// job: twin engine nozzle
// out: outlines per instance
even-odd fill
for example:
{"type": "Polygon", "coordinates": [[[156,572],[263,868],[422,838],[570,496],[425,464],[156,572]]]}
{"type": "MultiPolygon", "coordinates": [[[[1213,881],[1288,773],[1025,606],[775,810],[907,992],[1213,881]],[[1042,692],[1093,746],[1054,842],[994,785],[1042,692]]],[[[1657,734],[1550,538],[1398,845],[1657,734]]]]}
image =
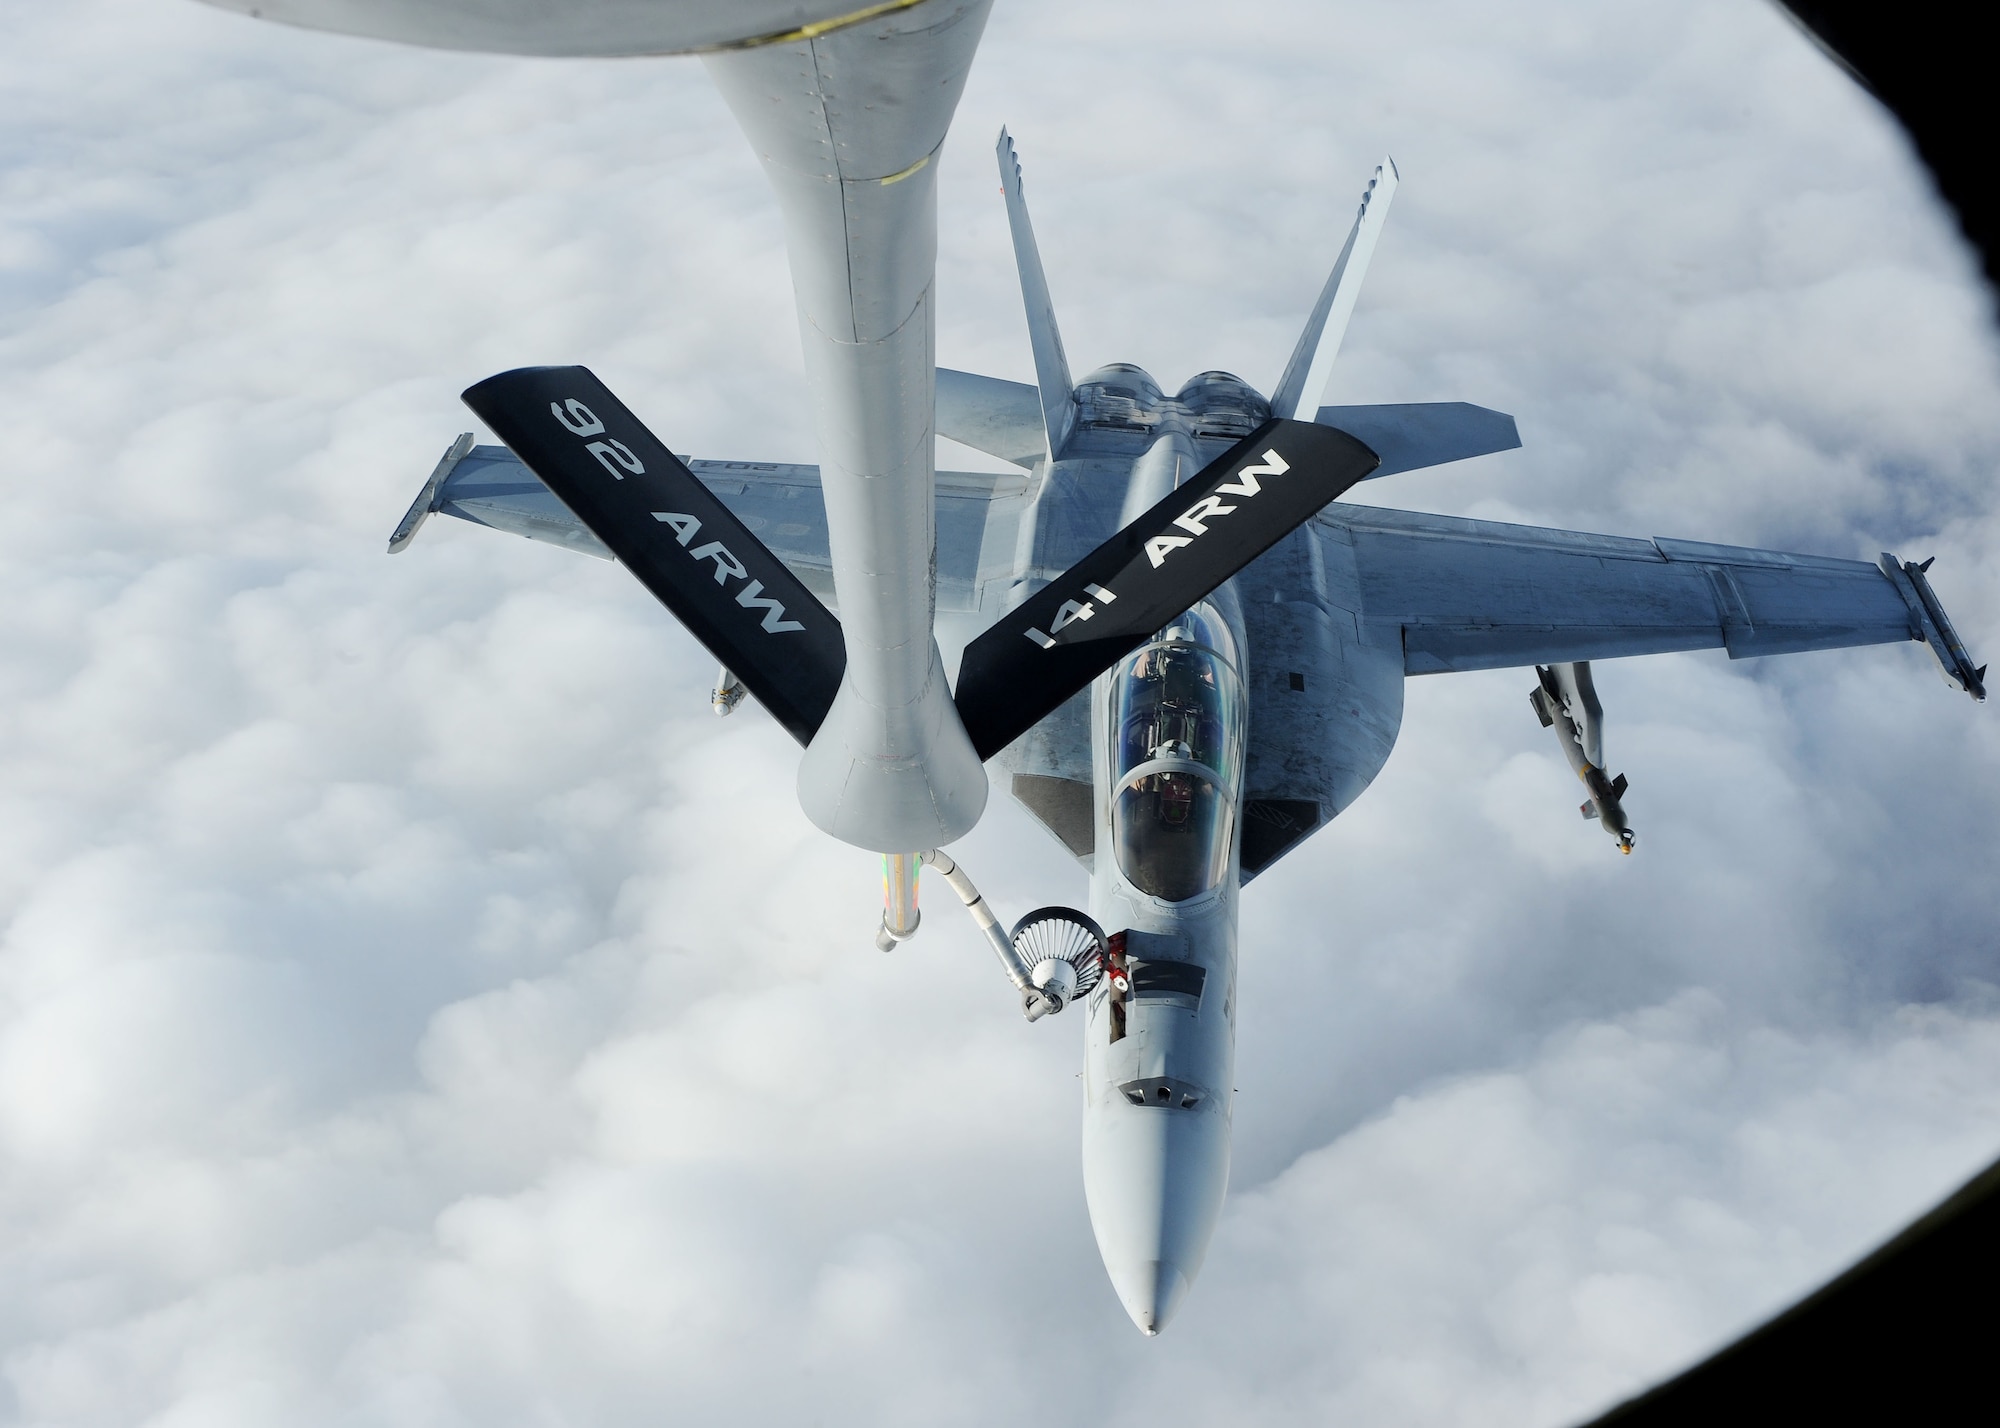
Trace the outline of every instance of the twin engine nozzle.
{"type": "Polygon", "coordinates": [[[1024,1017],[1031,1022],[1058,1013],[1079,996],[1089,993],[1103,976],[1110,946],[1102,929],[1087,914],[1067,907],[1044,907],[1027,914],[1008,935],[962,868],[942,851],[932,850],[917,854],[893,854],[884,856],[885,911],[875,944],[886,953],[915,934],[920,922],[916,896],[920,865],[929,864],[945,878],[987,938],[1008,977],[1020,994],[1024,1017]]]}

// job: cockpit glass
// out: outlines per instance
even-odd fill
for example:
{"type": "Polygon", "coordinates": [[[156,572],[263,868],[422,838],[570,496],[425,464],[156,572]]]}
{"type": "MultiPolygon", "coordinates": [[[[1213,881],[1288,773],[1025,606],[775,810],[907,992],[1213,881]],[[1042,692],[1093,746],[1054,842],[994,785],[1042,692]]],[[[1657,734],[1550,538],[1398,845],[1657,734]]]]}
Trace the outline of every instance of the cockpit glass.
{"type": "Polygon", "coordinates": [[[1159,643],[1189,643],[1204,647],[1222,656],[1227,663],[1240,670],[1241,664],[1234,636],[1228,624],[1213,606],[1203,602],[1189,610],[1155,638],[1159,643]]]}
{"type": "Polygon", "coordinates": [[[1141,891],[1171,901],[1183,901],[1215,887],[1226,873],[1244,745],[1245,695],[1236,667],[1236,646],[1227,624],[1213,608],[1203,604],[1181,617],[1123,664],[1112,686],[1114,793],[1112,810],[1114,843],[1120,867],[1141,891]]]}
{"type": "Polygon", "coordinates": [[[1141,892],[1178,903],[1215,888],[1226,873],[1232,821],[1230,803],[1214,781],[1182,772],[1146,775],[1120,790],[1112,809],[1114,843],[1121,870],[1141,892]]]}
{"type": "MultiPolygon", "coordinates": [[[[1203,764],[1231,788],[1237,783],[1243,741],[1243,696],[1235,669],[1212,650],[1186,643],[1152,643],[1128,659],[1113,687],[1113,716],[1116,721],[1115,774],[1121,778],[1139,765],[1161,759],[1176,759],[1203,764]]],[[[1185,634],[1177,627],[1166,634],[1185,634]]]]}

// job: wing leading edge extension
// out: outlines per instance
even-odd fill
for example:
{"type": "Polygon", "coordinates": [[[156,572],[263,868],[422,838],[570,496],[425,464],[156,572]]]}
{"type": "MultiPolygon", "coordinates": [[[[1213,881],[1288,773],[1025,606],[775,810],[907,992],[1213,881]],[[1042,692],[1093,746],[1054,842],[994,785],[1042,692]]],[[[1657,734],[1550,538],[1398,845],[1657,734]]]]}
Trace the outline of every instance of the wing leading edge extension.
{"type": "Polygon", "coordinates": [[[961,717],[981,759],[991,758],[1105,670],[1372,471],[1379,459],[1368,447],[1344,432],[1306,422],[1268,421],[1011,612],[967,647],[955,696],[961,717]]]}
{"type": "Polygon", "coordinates": [[[462,398],[565,505],[802,744],[810,741],[835,697],[846,663],[840,624],[811,591],[590,372],[581,367],[519,368],[469,387],[462,398]]]}

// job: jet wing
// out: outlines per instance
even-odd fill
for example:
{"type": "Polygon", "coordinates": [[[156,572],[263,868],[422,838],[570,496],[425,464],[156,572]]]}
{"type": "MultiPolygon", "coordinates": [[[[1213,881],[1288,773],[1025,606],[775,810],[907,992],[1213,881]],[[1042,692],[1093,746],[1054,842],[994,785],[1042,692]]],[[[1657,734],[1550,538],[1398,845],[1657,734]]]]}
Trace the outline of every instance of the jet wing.
{"type": "MultiPolygon", "coordinates": [[[[391,540],[392,551],[404,548],[430,513],[442,514],[610,560],[611,553],[506,446],[474,446],[464,438],[445,457],[391,540]]],[[[938,609],[959,612],[976,611],[988,585],[1004,588],[1013,580],[1016,537],[1029,483],[1025,474],[938,472],[937,477],[938,609]]],[[[690,460],[686,463],[700,481],[821,599],[833,603],[828,531],[817,466],[762,462],[690,460]]]]}
{"type": "MultiPolygon", "coordinates": [[[[1400,628],[1407,674],[1433,674],[1719,647],[1738,658],[1928,638],[1930,628],[1907,567],[1679,540],[1623,538],[1334,503],[1317,518],[1315,529],[1331,560],[1351,551],[1365,621],[1400,628]]],[[[1945,664],[1954,684],[1967,684],[1945,664]]]]}
{"type": "MultiPolygon", "coordinates": [[[[1244,882],[1264,872],[1355,799],[1381,768],[1396,737],[1395,720],[1370,722],[1316,691],[1335,687],[1314,672],[1310,609],[1358,639],[1363,671],[1399,659],[1405,676],[1574,662],[1720,646],[1735,658],[1912,640],[1928,643],[1949,683],[1980,700],[1985,670],[1975,666],[1919,566],[1884,555],[1878,563],[1660,538],[1644,540],[1366,507],[1335,501],[1307,527],[1318,549],[1283,546],[1246,570],[1244,610],[1254,648],[1295,653],[1251,691],[1250,743],[1246,763],[1241,863],[1244,882]]],[[[1061,790],[1061,779],[1043,778],[1028,791],[1061,790]]]]}

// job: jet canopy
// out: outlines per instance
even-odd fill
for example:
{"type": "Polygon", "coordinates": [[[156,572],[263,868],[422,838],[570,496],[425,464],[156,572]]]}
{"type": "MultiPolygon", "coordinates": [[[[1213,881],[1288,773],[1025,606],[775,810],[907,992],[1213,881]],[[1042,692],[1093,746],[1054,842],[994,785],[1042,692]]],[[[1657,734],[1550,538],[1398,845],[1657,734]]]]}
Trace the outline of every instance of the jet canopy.
{"type": "Polygon", "coordinates": [[[1191,899],[1216,887],[1227,873],[1245,744],[1246,702],[1236,638],[1217,610],[1204,601],[1119,665],[1111,691],[1113,769],[1112,832],[1118,868],[1141,892],[1173,903],[1191,899]]]}

